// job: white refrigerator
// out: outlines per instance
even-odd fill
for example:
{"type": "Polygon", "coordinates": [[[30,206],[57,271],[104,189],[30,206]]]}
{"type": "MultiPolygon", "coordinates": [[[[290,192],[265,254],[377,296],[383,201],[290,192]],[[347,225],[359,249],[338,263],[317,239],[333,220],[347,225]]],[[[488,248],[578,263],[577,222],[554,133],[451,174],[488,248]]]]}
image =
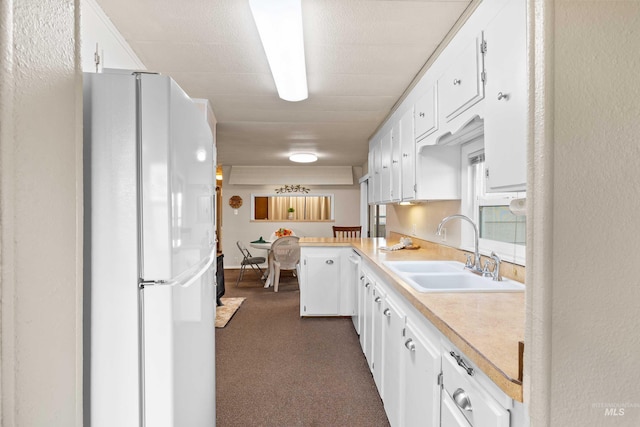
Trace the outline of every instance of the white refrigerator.
{"type": "Polygon", "coordinates": [[[101,74],[84,73],[84,195],[85,199],[84,390],[85,425],[93,427],[112,427],[215,426],[215,287],[216,249],[214,229],[215,151],[212,134],[203,113],[172,79],[156,74],[106,70],[101,74]]]}

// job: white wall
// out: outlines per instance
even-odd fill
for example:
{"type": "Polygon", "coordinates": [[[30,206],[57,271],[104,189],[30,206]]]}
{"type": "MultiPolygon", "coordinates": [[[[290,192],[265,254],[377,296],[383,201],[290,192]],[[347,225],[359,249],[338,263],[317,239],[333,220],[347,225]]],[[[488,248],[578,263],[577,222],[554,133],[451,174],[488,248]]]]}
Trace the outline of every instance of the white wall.
{"type": "Polygon", "coordinates": [[[265,239],[269,238],[276,229],[283,227],[293,230],[299,237],[332,237],[332,225],[360,225],[359,215],[360,197],[360,186],[356,184],[352,186],[320,186],[306,185],[313,193],[334,194],[335,222],[251,222],[251,194],[275,193],[276,185],[263,186],[229,185],[226,180],[229,175],[229,167],[224,167],[223,174],[224,178],[222,189],[222,249],[225,256],[224,261],[225,268],[239,268],[242,257],[236,245],[236,241],[240,240],[247,246],[254,256],[265,256],[264,251],[250,248],[249,242],[257,239],[261,236],[265,239]],[[228,201],[233,195],[239,195],[244,201],[236,216],[228,201]]]}
{"type": "Polygon", "coordinates": [[[441,201],[423,202],[419,204],[402,206],[395,204],[391,204],[387,205],[387,232],[392,231],[410,236],[414,236],[421,239],[454,247],[460,247],[460,233],[462,222],[458,221],[449,222],[446,226],[446,241],[443,241],[441,237],[436,235],[437,226],[443,218],[451,214],[460,213],[460,200],[454,200],[452,201],[441,201]],[[413,234],[413,227],[414,223],[416,232],[413,234]]]}
{"type": "Polygon", "coordinates": [[[81,22],[82,52],[82,71],[87,72],[96,72],[94,57],[97,43],[100,57],[99,71],[103,68],[111,68],[137,70],[143,70],[147,68],[133,51],[95,0],[80,0],[82,5],[81,22]]]}
{"type": "Polygon", "coordinates": [[[78,2],[73,0],[42,1],[38,0],[1,0],[0,5],[0,166],[0,272],[2,297],[1,392],[3,426],[82,426],[82,139],[81,78],[79,71],[78,2]]]}
{"type": "Polygon", "coordinates": [[[535,1],[536,80],[535,139],[530,156],[530,185],[533,205],[529,207],[529,215],[533,215],[528,237],[531,247],[527,266],[527,291],[528,321],[525,360],[525,399],[530,399],[532,425],[573,426],[640,426],[640,282],[637,268],[640,227],[640,85],[637,72],[640,68],[640,1],[535,1]],[[622,405],[623,414],[606,416],[605,410],[622,405]]]}

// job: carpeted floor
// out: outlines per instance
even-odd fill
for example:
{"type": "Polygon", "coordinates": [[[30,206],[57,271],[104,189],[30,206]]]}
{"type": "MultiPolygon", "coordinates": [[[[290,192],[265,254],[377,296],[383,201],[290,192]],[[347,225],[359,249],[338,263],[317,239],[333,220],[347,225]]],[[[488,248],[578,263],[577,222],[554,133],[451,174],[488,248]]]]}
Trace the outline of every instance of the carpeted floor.
{"type": "Polygon", "coordinates": [[[274,293],[272,288],[264,289],[256,276],[249,271],[236,289],[237,270],[225,270],[226,297],[246,297],[246,300],[224,329],[216,329],[216,372],[217,426],[389,426],[386,416],[350,318],[299,318],[299,289],[297,279],[288,272],[283,272],[279,292],[274,293]]]}

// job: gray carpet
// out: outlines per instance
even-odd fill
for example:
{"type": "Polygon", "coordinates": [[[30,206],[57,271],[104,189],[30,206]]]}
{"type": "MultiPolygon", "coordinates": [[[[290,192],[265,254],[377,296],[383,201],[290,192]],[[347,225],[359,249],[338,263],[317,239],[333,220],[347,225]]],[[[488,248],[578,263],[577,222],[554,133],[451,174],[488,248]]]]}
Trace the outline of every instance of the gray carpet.
{"type": "Polygon", "coordinates": [[[247,297],[246,301],[224,329],[216,329],[216,360],[217,426],[389,426],[386,415],[350,319],[344,318],[299,318],[299,289],[297,279],[288,272],[283,272],[278,294],[272,288],[264,289],[253,273],[249,271],[236,289],[237,270],[225,270],[226,297],[247,297]]]}

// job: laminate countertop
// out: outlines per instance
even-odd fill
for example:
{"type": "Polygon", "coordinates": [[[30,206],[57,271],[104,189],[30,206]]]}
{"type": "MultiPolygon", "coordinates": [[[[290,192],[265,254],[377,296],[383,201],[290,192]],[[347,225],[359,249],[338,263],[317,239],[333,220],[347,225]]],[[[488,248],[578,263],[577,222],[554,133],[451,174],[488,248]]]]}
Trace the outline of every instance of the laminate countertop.
{"type": "Polygon", "coordinates": [[[523,402],[522,382],[518,380],[520,369],[519,342],[524,341],[525,309],[524,292],[509,292],[421,293],[416,291],[398,275],[384,265],[384,261],[425,260],[445,260],[435,244],[414,250],[384,251],[379,248],[388,244],[384,238],[321,238],[305,237],[300,239],[300,246],[331,246],[352,247],[370,262],[376,265],[383,279],[391,285],[474,363],[502,390],[510,397],[518,401],[523,402]]]}

